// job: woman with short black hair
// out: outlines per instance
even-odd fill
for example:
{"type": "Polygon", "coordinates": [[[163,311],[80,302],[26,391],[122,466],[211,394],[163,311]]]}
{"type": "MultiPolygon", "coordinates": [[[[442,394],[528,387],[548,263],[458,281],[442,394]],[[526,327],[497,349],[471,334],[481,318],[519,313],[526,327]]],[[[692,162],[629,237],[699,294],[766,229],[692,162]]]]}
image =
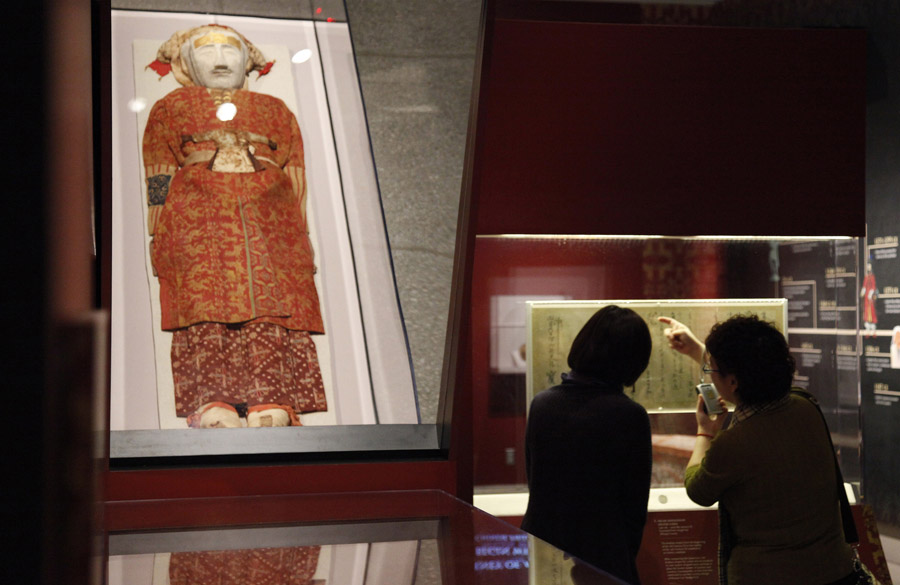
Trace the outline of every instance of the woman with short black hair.
{"type": "Polygon", "coordinates": [[[568,357],[568,365],[573,371],[585,376],[603,380],[622,386],[632,386],[647,367],[652,347],[652,343],[648,327],[642,318],[630,309],[611,305],[597,311],[582,328],[573,342],[568,357]]]}
{"type": "Polygon", "coordinates": [[[592,565],[631,583],[640,583],[635,562],[640,545],[647,513],[652,461],[649,418],[644,407],[630,399],[624,392],[624,387],[633,385],[647,367],[652,347],[649,329],[641,317],[630,309],[611,305],[598,310],[583,327],[573,342],[568,358],[570,373],[564,374],[562,384],[539,392],[531,402],[526,431],[526,468],[530,493],[528,506],[522,525],[523,529],[592,565]]]}

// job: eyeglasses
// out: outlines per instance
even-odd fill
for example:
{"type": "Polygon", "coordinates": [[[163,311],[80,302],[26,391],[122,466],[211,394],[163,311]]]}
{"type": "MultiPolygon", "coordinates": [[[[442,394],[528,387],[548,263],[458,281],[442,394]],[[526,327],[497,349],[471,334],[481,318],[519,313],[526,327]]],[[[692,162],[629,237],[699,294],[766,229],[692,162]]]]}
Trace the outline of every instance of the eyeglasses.
{"type": "Polygon", "coordinates": [[[714,372],[719,373],[720,373],[720,370],[714,369],[713,369],[707,364],[703,364],[701,367],[701,371],[705,374],[710,374],[714,372]]]}

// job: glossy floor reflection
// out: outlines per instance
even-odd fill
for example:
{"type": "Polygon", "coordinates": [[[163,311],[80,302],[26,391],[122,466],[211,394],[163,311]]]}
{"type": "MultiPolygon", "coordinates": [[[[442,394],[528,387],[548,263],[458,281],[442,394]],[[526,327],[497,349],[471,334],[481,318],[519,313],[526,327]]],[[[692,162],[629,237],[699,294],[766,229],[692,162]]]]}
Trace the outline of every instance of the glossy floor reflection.
{"type": "MultiPolygon", "coordinates": [[[[403,511],[402,506],[390,508],[388,516],[420,516],[408,518],[375,518],[370,510],[360,522],[345,518],[337,521],[270,525],[271,514],[279,506],[262,506],[267,511],[260,524],[235,527],[224,526],[225,518],[211,521],[212,526],[191,526],[189,517],[173,529],[159,529],[159,521],[166,514],[154,514],[145,521],[133,523],[133,529],[117,529],[108,536],[108,584],[115,585],[142,583],[149,585],[456,585],[484,584],[521,585],[618,585],[623,582],[576,561],[559,550],[499,520],[442,493],[437,508],[403,511]]],[[[234,502],[204,502],[205,510],[198,515],[210,520],[210,509],[219,508],[225,515],[234,502]]],[[[173,503],[176,509],[189,509],[186,502],[173,503]]],[[[113,510],[113,524],[122,524],[113,510]]],[[[260,499],[253,499],[249,506],[259,506],[260,499]]],[[[289,499],[281,498],[283,505],[290,505],[289,499]]],[[[158,511],[166,505],[156,504],[158,511]]]]}

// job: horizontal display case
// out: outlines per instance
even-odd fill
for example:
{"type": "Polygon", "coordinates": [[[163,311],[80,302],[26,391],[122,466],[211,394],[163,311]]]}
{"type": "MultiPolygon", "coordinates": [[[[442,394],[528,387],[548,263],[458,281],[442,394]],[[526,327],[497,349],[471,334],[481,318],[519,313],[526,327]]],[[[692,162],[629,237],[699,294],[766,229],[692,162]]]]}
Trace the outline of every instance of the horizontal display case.
{"type": "Polygon", "coordinates": [[[227,509],[205,500],[187,510],[174,503],[145,506],[134,504],[110,510],[110,516],[120,527],[109,534],[107,565],[108,584],[145,583],[223,583],[266,583],[272,579],[303,585],[376,585],[389,583],[400,585],[484,585],[518,583],[558,583],[562,585],[622,585],[622,581],[584,563],[553,546],[441,492],[377,493],[360,494],[343,505],[326,496],[267,498],[248,501],[234,500],[228,503],[255,510],[255,520],[230,521],[227,509]],[[148,518],[143,521],[134,519],[153,510],[158,517],[181,515],[190,527],[168,526],[148,518]],[[121,528],[123,514],[133,517],[128,527],[121,528]]]}

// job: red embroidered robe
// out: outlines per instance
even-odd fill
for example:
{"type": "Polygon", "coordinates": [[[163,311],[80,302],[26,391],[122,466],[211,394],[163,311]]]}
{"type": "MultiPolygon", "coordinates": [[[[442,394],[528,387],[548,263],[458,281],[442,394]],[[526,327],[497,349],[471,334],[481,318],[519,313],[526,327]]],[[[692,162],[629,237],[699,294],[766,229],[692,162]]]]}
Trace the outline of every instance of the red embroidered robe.
{"type": "Polygon", "coordinates": [[[234,90],[231,99],[237,113],[231,121],[220,121],[216,116],[217,105],[210,91],[202,87],[184,87],[173,91],[153,105],[143,139],[143,156],[148,178],[153,265],[159,279],[163,329],[172,330],[203,322],[234,323],[261,321],[275,323],[290,329],[321,334],[323,327],[313,276],[313,252],[308,238],[305,211],[306,190],[302,139],[296,119],[279,98],[243,90],[234,90]],[[264,170],[245,173],[226,173],[209,170],[209,155],[217,149],[213,141],[194,142],[191,138],[219,129],[247,132],[267,138],[268,142],[253,142],[254,156],[264,170]]]}

